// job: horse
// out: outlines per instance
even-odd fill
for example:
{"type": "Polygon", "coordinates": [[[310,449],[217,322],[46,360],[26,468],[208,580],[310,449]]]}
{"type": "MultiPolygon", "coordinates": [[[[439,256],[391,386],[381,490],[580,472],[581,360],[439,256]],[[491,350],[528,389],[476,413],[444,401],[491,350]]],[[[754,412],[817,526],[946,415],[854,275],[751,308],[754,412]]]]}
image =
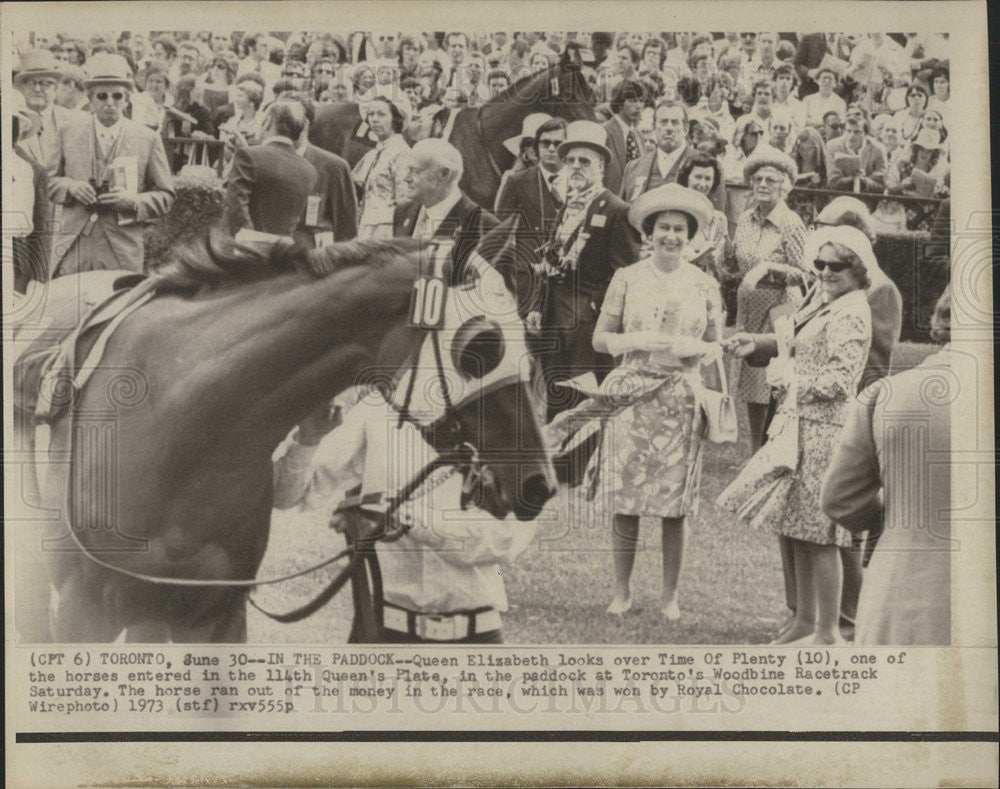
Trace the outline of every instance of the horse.
{"type": "MultiPolygon", "coordinates": [[[[472,199],[485,208],[492,209],[502,174],[513,164],[513,157],[503,145],[504,140],[520,133],[524,118],[533,113],[543,112],[572,121],[581,119],[594,120],[592,91],[583,74],[579,47],[569,44],[558,63],[541,72],[527,75],[478,108],[465,108],[458,111],[448,140],[461,151],[465,169],[459,187],[472,199]]],[[[317,105],[315,119],[309,130],[309,139],[313,144],[342,156],[353,166],[376,144],[358,132],[362,122],[359,106],[351,101],[317,105]]]]}
{"type": "MultiPolygon", "coordinates": [[[[246,601],[266,549],[272,505],[272,454],[298,421],[348,387],[360,383],[381,387],[404,420],[413,421],[439,453],[469,446],[475,459],[461,470],[475,475],[474,503],[497,517],[535,518],[554,491],[554,474],[542,443],[529,384],[531,361],[515,302],[502,275],[476,252],[467,260],[465,281],[447,288],[443,305],[413,296],[430,292],[429,259],[444,282],[448,264],[434,245],[411,239],[342,243],[311,251],[283,244],[256,251],[215,230],[178,248],[172,261],[139,285],[151,298],[135,300],[108,338],[81,334],[77,360],[88,359],[89,378],[67,398],[68,406],[50,423],[53,435],[69,434],[67,492],[47,491],[43,500],[55,513],[30,546],[49,563],[56,598],[52,637],[61,642],[243,642],[246,638],[246,601]],[[90,364],[95,343],[104,350],[96,365],[90,364]],[[432,317],[441,328],[426,328],[432,317]]],[[[512,233],[511,225],[501,225],[492,236],[512,233]]]]}

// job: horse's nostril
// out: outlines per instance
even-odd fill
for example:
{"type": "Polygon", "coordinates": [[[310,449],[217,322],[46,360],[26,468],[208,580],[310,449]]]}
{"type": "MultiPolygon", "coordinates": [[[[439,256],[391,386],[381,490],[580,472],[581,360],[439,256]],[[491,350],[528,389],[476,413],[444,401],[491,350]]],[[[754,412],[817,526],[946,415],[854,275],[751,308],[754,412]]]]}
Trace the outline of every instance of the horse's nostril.
{"type": "Polygon", "coordinates": [[[514,509],[516,517],[520,520],[531,520],[539,514],[547,501],[551,498],[555,491],[549,484],[545,475],[541,473],[531,475],[523,481],[517,503],[514,509]]]}

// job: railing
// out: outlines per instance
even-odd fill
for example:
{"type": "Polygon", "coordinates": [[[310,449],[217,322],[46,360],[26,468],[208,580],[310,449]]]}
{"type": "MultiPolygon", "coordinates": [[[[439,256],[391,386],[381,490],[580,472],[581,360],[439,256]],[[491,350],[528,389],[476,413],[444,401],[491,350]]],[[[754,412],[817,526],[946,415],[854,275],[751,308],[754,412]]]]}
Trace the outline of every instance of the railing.
{"type": "MultiPolygon", "coordinates": [[[[884,195],[824,189],[798,187],[793,189],[787,197],[787,205],[797,212],[807,226],[813,224],[815,217],[830,200],[840,196],[849,196],[859,199],[868,206],[869,210],[875,213],[880,201],[884,200],[902,205],[905,213],[905,229],[912,231],[929,231],[941,204],[941,199],[901,195],[884,195]]],[[[744,184],[734,183],[726,183],[727,197],[728,217],[733,226],[749,201],[750,187],[744,184]]]]}

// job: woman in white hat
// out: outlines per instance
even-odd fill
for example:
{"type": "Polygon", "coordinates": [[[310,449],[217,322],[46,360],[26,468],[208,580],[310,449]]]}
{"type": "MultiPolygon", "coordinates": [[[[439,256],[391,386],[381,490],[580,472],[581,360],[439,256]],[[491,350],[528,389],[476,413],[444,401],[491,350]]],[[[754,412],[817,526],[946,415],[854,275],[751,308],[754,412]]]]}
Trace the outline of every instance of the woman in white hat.
{"type": "Polygon", "coordinates": [[[393,233],[393,215],[397,204],[406,192],[405,180],[407,173],[406,163],[410,150],[402,134],[409,118],[409,107],[404,97],[393,98],[378,96],[368,103],[366,122],[377,141],[376,147],[365,155],[354,168],[353,175],[362,192],[358,233],[358,241],[374,238],[391,238],[393,233]]]}
{"type": "MultiPolygon", "coordinates": [[[[797,174],[795,162],[789,155],[765,145],[754,152],[743,168],[744,179],[751,188],[752,204],[738,219],[733,242],[738,275],[741,279],[737,291],[736,326],[738,330],[757,333],[771,331],[770,313],[773,308],[790,302],[795,296],[795,288],[807,275],[801,266],[806,230],[800,217],[786,205],[785,199],[797,174]]],[[[747,406],[752,452],[762,444],[764,423],[771,394],[762,370],[752,368],[743,363],[738,368],[736,394],[747,406]]]]}
{"type": "Polygon", "coordinates": [[[941,142],[939,132],[930,128],[922,130],[910,146],[910,154],[908,158],[898,160],[889,169],[887,176],[887,193],[895,195],[901,194],[932,197],[937,189],[944,184],[948,171],[944,147],[941,142]],[[919,178],[920,172],[925,177],[919,178]],[[919,171],[915,177],[915,171],[919,171]],[[934,179],[933,183],[928,179],[934,179]]]}
{"type": "Polygon", "coordinates": [[[794,554],[796,605],[794,620],[773,643],[833,644],[841,641],[839,625],[842,579],[842,568],[838,548],[852,544],[848,532],[826,517],[820,507],[820,488],[866,365],[871,341],[871,312],[865,293],[877,264],[868,237],[856,228],[844,225],[821,227],[810,236],[806,252],[817,273],[820,288],[793,313],[777,319],[774,335],[738,333],[722,344],[742,358],[767,365],[767,383],[776,390],[777,409],[768,431],[768,440],[721,495],[717,503],[757,527],[777,535],[794,554]]]}
{"type": "Polygon", "coordinates": [[[721,297],[716,279],[686,261],[685,249],[701,228],[711,221],[714,209],[707,197],[693,190],[670,183],[641,195],[629,209],[629,222],[642,233],[651,251],[648,257],[616,271],[607,292],[593,336],[594,349],[619,358],[620,366],[663,381],[655,390],[619,411],[604,436],[602,480],[614,491],[613,541],[616,590],[608,612],[621,615],[631,607],[630,578],[635,557],[640,516],[659,517],[662,524],[663,577],[661,610],[669,620],[679,619],[677,588],[683,553],[685,519],[697,500],[701,462],[702,414],[696,400],[699,371],[698,362],[721,336],[721,297]]]}

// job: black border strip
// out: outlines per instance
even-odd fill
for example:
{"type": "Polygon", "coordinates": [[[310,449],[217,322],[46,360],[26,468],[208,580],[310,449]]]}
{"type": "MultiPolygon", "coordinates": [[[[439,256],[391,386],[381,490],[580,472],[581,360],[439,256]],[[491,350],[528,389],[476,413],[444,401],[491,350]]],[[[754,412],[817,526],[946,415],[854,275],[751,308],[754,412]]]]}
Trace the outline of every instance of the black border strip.
{"type": "Polygon", "coordinates": [[[338,732],[266,731],[172,732],[168,731],[132,732],[21,732],[16,734],[17,744],[92,743],[117,742],[200,742],[224,743],[291,742],[349,742],[353,743],[380,742],[629,742],[656,741],[661,742],[732,741],[757,742],[811,742],[830,741],[855,742],[998,742],[997,731],[939,732],[899,731],[724,731],[714,730],[692,731],[588,731],[584,730],[544,731],[511,730],[491,731],[450,730],[446,731],[351,731],[338,732]]]}

